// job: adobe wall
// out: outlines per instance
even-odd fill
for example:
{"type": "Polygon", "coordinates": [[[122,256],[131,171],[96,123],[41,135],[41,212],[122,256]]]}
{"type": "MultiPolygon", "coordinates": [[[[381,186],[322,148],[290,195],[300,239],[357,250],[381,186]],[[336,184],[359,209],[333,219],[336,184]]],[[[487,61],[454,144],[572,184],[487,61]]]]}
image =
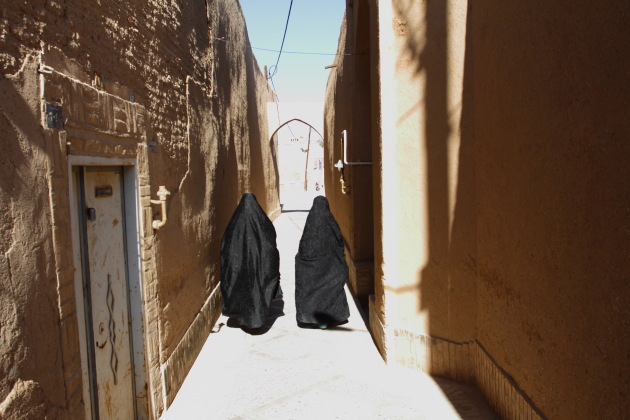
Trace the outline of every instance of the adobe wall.
{"type": "Polygon", "coordinates": [[[628,393],[630,386],[630,325],[628,321],[630,267],[628,263],[630,180],[627,161],[630,157],[630,86],[628,82],[629,55],[624,50],[630,43],[629,2],[616,0],[599,4],[586,1],[573,2],[569,8],[543,1],[522,3],[487,1],[472,5],[468,13],[470,82],[463,87],[472,97],[478,214],[477,236],[478,314],[478,340],[548,418],[624,418],[630,408],[628,393]]]}
{"type": "MultiPolygon", "coordinates": [[[[375,295],[370,301],[370,329],[386,360],[477,384],[501,416],[534,418],[623,417],[628,410],[628,344],[630,329],[627,320],[629,267],[627,263],[629,178],[625,163],[630,155],[628,112],[627,54],[622,53],[630,38],[624,19],[629,13],[627,2],[618,1],[602,6],[580,2],[567,9],[544,3],[513,4],[490,1],[479,3],[394,1],[374,3],[348,0],[349,8],[370,3],[372,19],[378,19],[378,71],[380,86],[380,181],[375,182],[375,222],[383,224],[374,241],[382,244],[382,263],[375,267],[375,295]]],[[[348,110],[339,99],[340,92],[350,98],[357,82],[335,75],[329,78],[326,120],[329,127],[349,119],[365,117],[356,106],[348,110]]],[[[342,200],[327,189],[332,208],[339,209],[338,219],[348,220],[346,230],[358,229],[342,200]]],[[[340,39],[340,52],[354,52],[340,39]]],[[[346,14],[347,30],[357,24],[346,14]]],[[[336,141],[327,130],[327,148],[336,141]]],[[[329,166],[326,173],[337,173],[329,166]]]]}
{"type": "MultiPolygon", "coordinates": [[[[346,161],[351,162],[372,162],[375,153],[373,141],[374,122],[371,117],[373,105],[372,92],[378,92],[378,89],[370,89],[370,86],[378,86],[378,81],[372,77],[369,66],[377,53],[376,49],[371,50],[368,29],[354,24],[360,11],[364,13],[367,9],[355,7],[346,9],[351,17],[342,25],[339,40],[338,53],[342,54],[346,51],[359,51],[360,54],[337,55],[327,83],[327,100],[325,104],[324,123],[325,136],[330,139],[325,145],[325,160],[324,179],[326,187],[326,194],[331,204],[331,210],[337,219],[346,244],[346,258],[349,265],[349,280],[352,292],[367,304],[367,296],[374,291],[374,202],[373,191],[374,167],[370,165],[346,165],[341,172],[333,166],[343,159],[343,133],[346,132],[346,161]]],[[[369,26],[370,21],[364,23],[369,26]]]]}
{"type": "Polygon", "coordinates": [[[40,125],[37,110],[39,106],[38,81],[35,62],[28,60],[23,71],[0,80],[0,95],[3,99],[0,121],[0,220],[0,280],[0,344],[0,401],[0,413],[11,418],[10,413],[18,411],[27,418],[60,417],[65,411],[67,397],[62,367],[54,251],[50,227],[49,189],[46,174],[49,159],[48,150],[40,125]]]}
{"type": "MultiPolygon", "coordinates": [[[[352,195],[343,194],[341,180],[342,173],[333,166],[342,158],[341,145],[340,141],[342,130],[350,128],[353,120],[352,105],[353,90],[351,82],[354,74],[353,62],[336,58],[335,67],[331,68],[327,83],[326,100],[324,107],[324,136],[326,140],[324,144],[324,181],[326,188],[326,196],[329,201],[332,212],[338,223],[347,246],[353,249],[355,228],[353,224],[352,195]]],[[[352,30],[342,25],[339,38],[338,53],[346,50],[346,44],[352,41],[352,30]]],[[[344,181],[350,183],[351,171],[343,171],[344,181]]]]}
{"type": "Polygon", "coordinates": [[[463,107],[467,98],[463,97],[464,63],[466,26],[466,4],[460,1],[432,2],[423,3],[406,0],[393,0],[390,5],[380,5],[381,22],[379,34],[381,55],[382,134],[383,270],[384,295],[375,297],[376,307],[382,305],[399,326],[416,334],[425,334],[460,343],[471,340],[475,333],[475,278],[473,268],[475,253],[475,227],[474,168],[472,163],[470,127],[464,125],[463,107]]]}
{"type": "MultiPolygon", "coordinates": [[[[464,40],[465,6],[449,3],[450,11],[444,5],[425,11],[418,2],[397,1],[383,5],[365,0],[349,1],[339,43],[339,52],[358,55],[338,57],[328,81],[326,116],[327,130],[327,193],[350,248],[351,285],[353,285],[352,266],[361,265],[352,248],[356,233],[371,228],[376,235],[372,240],[374,266],[370,278],[370,293],[375,291],[374,309],[383,323],[395,313],[396,325],[421,334],[431,334],[463,343],[473,337],[475,311],[475,278],[469,266],[475,250],[471,184],[470,148],[460,147],[463,130],[460,126],[462,100],[463,46],[445,49],[464,40]],[[365,176],[361,167],[345,167],[343,176],[351,187],[349,195],[342,195],[339,183],[340,173],[332,166],[340,157],[338,141],[340,130],[350,127],[351,141],[371,136],[371,148],[373,195],[369,201],[358,199],[353,188],[365,176]],[[459,176],[468,182],[466,190],[456,190],[459,176]],[[425,30],[429,15],[441,20],[425,30]],[[361,67],[357,67],[366,51],[369,58],[361,67]],[[367,69],[371,73],[369,82],[363,81],[367,69]],[[371,124],[371,134],[360,131],[371,124]],[[421,54],[428,56],[426,62],[419,63],[421,54]],[[457,243],[450,247],[451,235],[457,243]],[[457,164],[461,159],[464,163],[459,170],[457,164]],[[374,213],[365,216],[370,206],[374,213]],[[371,108],[364,105],[369,99],[371,108]],[[371,95],[364,94],[370,88],[371,95]]],[[[362,150],[354,143],[354,154],[362,150]]]]}
{"type": "Polygon", "coordinates": [[[139,186],[140,229],[148,384],[144,398],[154,418],[170,403],[220,311],[218,284],[219,243],[224,229],[243,191],[254,191],[262,207],[273,218],[279,208],[276,162],[267,138],[266,104],[274,98],[251,53],[241,46],[248,43],[244,20],[238,2],[189,2],[43,1],[23,2],[8,0],[1,11],[0,62],[4,72],[0,79],[0,243],[0,321],[0,418],[81,418],[84,414],[76,305],[70,219],[68,168],[70,156],[129,159],[136,162],[139,186]],[[161,217],[159,207],[150,204],[161,184],[169,190],[167,223],[159,232],[151,229],[151,220],[161,217]],[[47,128],[42,110],[44,103],[62,105],[63,128],[47,128]],[[223,37],[230,42],[214,42],[215,37],[223,37]]]}

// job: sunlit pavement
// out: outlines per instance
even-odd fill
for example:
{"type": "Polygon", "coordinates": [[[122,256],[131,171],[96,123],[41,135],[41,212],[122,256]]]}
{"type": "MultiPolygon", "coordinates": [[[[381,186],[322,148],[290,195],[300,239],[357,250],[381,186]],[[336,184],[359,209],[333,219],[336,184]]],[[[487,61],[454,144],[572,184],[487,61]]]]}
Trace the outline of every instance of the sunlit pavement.
{"type": "Polygon", "coordinates": [[[239,328],[229,327],[224,316],[219,319],[172,404],[163,415],[162,419],[250,419],[254,420],[349,419],[497,419],[473,387],[444,380],[436,380],[419,372],[386,366],[373,343],[359,311],[350,293],[346,290],[351,312],[348,324],[328,330],[300,329],[296,325],[294,297],[294,259],[306,217],[316,193],[282,194],[283,213],[274,223],[277,232],[284,306],[278,301],[276,309],[284,313],[263,334],[249,334],[239,328]]]}

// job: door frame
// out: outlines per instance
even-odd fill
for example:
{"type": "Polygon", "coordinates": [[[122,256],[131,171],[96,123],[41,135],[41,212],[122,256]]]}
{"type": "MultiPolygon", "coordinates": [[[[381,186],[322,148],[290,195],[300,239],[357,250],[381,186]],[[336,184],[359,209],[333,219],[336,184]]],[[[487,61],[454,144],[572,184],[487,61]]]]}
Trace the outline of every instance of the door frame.
{"type": "Polygon", "coordinates": [[[134,372],[134,402],[137,419],[148,419],[148,390],[146,366],[144,323],[143,282],[140,248],[139,192],[137,162],[136,158],[113,158],[69,155],[68,160],[68,175],[73,252],[73,260],[75,269],[74,282],[80,350],[83,391],[86,419],[93,419],[91,376],[88,352],[87,328],[91,326],[86,318],[85,293],[83,286],[83,267],[81,251],[81,218],[78,213],[78,198],[73,173],[73,168],[89,166],[116,166],[122,168],[124,194],[123,198],[124,206],[125,231],[124,235],[127,267],[128,299],[130,322],[130,336],[131,356],[134,372]]]}

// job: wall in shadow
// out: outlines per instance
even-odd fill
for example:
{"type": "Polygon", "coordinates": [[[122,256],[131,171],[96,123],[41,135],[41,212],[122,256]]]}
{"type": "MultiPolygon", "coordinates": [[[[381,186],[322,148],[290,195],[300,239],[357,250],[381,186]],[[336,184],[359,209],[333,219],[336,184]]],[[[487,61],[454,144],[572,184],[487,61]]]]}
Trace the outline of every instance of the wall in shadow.
{"type": "MultiPolygon", "coordinates": [[[[355,1],[354,8],[356,26],[354,44],[354,73],[353,121],[347,137],[348,142],[346,159],[351,162],[372,162],[372,91],[371,86],[372,78],[371,47],[371,18],[370,5],[367,0],[355,1]]],[[[349,175],[349,183],[351,187],[351,199],[353,200],[354,246],[352,250],[352,257],[355,262],[364,262],[371,263],[374,258],[373,186],[372,166],[368,165],[348,166],[345,170],[349,175]]]]}
{"type": "MultiPolygon", "coordinates": [[[[395,114],[394,132],[381,132],[382,148],[393,147],[394,162],[381,162],[398,185],[383,185],[380,193],[394,191],[397,221],[383,221],[395,243],[382,245],[396,247],[398,252],[387,264],[383,292],[377,287],[376,303],[386,310],[386,323],[397,340],[401,332],[417,338],[427,334],[458,345],[467,342],[479,350],[509,386],[524,394],[546,416],[557,418],[597,417],[620,418],[627,410],[629,328],[625,309],[629,304],[627,249],[630,227],[628,212],[630,178],[624,164],[630,155],[629,88],[627,70],[630,59],[623,47],[630,44],[630,30],[624,21],[630,13],[630,3],[618,0],[602,5],[580,0],[569,8],[547,2],[509,3],[490,0],[477,3],[393,0],[393,22],[379,22],[382,39],[397,52],[394,63],[380,62],[383,67],[392,66],[394,81],[381,74],[382,90],[394,88],[394,100],[382,106],[380,112],[395,114]]],[[[352,120],[344,99],[361,85],[351,78],[353,64],[342,58],[329,79],[326,118],[327,190],[339,180],[331,166],[339,157],[335,148],[340,130],[352,120]]],[[[353,214],[346,197],[335,191],[328,198],[344,233],[351,232],[353,214]]],[[[341,52],[349,52],[353,41],[356,8],[360,1],[349,4],[339,46],[341,52]]],[[[402,347],[395,357],[408,358],[411,351],[402,347]]],[[[435,354],[424,354],[435,362],[435,354]]]]}
{"type": "Polygon", "coordinates": [[[361,0],[348,3],[339,41],[337,58],[328,80],[325,110],[325,174],[326,195],[330,202],[331,210],[339,223],[346,245],[346,256],[350,266],[349,284],[353,293],[359,297],[363,305],[367,305],[367,298],[374,290],[374,194],[374,167],[370,165],[346,165],[341,172],[332,166],[343,159],[342,133],[346,130],[346,160],[350,162],[372,162],[375,147],[378,153],[379,141],[373,138],[376,121],[374,115],[378,114],[378,94],[374,92],[374,86],[378,91],[374,43],[377,38],[371,13],[374,6],[371,1],[361,0]]]}
{"type": "Polygon", "coordinates": [[[472,55],[475,154],[478,213],[478,340],[549,418],[622,418],[628,410],[630,328],[627,321],[629,267],[626,252],[630,230],[628,211],[630,179],[626,163],[630,156],[628,112],[630,108],[630,88],[628,82],[629,55],[621,51],[630,44],[629,3],[623,0],[598,3],[577,0],[568,9],[556,3],[542,2],[512,3],[485,1],[470,8],[469,30],[472,55]]]}
{"type": "MultiPolygon", "coordinates": [[[[340,180],[342,175],[350,182],[352,175],[351,170],[340,172],[333,166],[338,160],[342,159],[341,138],[342,131],[352,127],[354,106],[352,99],[354,95],[352,84],[354,76],[354,58],[349,56],[337,55],[335,62],[336,67],[331,69],[327,85],[326,101],[324,111],[324,181],[326,188],[326,196],[330,204],[331,211],[339,224],[344,239],[349,247],[353,249],[354,228],[353,221],[352,196],[342,193],[340,180]]],[[[351,21],[346,18],[347,25],[342,25],[339,41],[338,52],[342,54],[354,44],[354,30],[351,21]]],[[[353,13],[353,9],[347,7],[346,15],[353,13]]]]}
{"type": "MultiPolygon", "coordinates": [[[[625,2],[613,2],[601,7],[580,1],[569,10],[546,3],[511,4],[491,2],[466,6],[466,37],[453,36],[453,16],[462,13],[454,3],[428,1],[420,19],[411,3],[400,0],[395,13],[404,18],[405,58],[416,64],[416,74],[424,79],[424,88],[419,91],[423,147],[420,165],[426,168],[426,231],[428,262],[420,274],[419,295],[426,328],[432,336],[457,341],[476,339],[517,389],[521,390],[543,414],[552,418],[596,417],[617,418],[629,407],[624,389],[628,389],[627,350],[628,325],[622,321],[621,309],[629,300],[627,256],[622,250],[629,237],[627,208],[629,176],[622,168],[630,152],[626,139],[630,127],[622,115],[628,110],[627,56],[620,54],[620,46],[629,43],[630,31],[622,22],[630,7],[625,2]],[[449,95],[461,83],[461,119],[455,121],[449,95]],[[465,52],[462,75],[450,66],[463,41],[465,52]],[[450,141],[459,138],[458,154],[452,155],[450,141]]],[[[400,322],[398,328],[422,328],[419,324],[400,322]]]]}
{"type": "Polygon", "coordinates": [[[262,207],[267,214],[273,210],[269,197],[273,196],[277,198],[279,194],[278,190],[273,190],[272,186],[276,181],[270,177],[274,172],[264,169],[269,163],[270,150],[266,148],[266,136],[268,132],[267,123],[267,111],[266,102],[273,100],[271,95],[261,98],[258,87],[267,83],[266,79],[261,74],[252,52],[249,48],[245,51],[246,67],[245,65],[246,76],[247,95],[246,132],[244,137],[249,148],[249,168],[250,172],[248,178],[249,190],[254,193],[260,202],[262,207]],[[263,155],[263,148],[266,153],[263,155]],[[261,124],[264,125],[261,130],[261,124]]]}

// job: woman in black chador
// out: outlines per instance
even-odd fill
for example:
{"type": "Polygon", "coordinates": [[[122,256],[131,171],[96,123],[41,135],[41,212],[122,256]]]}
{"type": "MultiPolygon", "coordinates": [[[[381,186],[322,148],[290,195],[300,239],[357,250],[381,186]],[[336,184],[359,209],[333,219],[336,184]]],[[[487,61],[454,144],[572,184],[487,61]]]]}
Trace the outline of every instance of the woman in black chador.
{"type": "Polygon", "coordinates": [[[281,296],[279,265],[279,255],[276,245],[276,232],[272,223],[261,208],[253,194],[245,193],[242,198],[227,227],[221,242],[221,280],[220,285],[223,298],[223,315],[236,319],[244,326],[253,329],[262,327],[269,313],[272,300],[281,296]]]}
{"type": "Polygon", "coordinates": [[[324,328],[345,323],[349,317],[349,309],[344,289],[345,284],[348,274],[348,267],[345,260],[343,239],[338,224],[330,211],[327,199],[321,195],[314,199],[313,205],[308,215],[295,260],[296,278],[296,289],[295,298],[297,312],[296,316],[299,327],[309,327],[324,328]]]}

